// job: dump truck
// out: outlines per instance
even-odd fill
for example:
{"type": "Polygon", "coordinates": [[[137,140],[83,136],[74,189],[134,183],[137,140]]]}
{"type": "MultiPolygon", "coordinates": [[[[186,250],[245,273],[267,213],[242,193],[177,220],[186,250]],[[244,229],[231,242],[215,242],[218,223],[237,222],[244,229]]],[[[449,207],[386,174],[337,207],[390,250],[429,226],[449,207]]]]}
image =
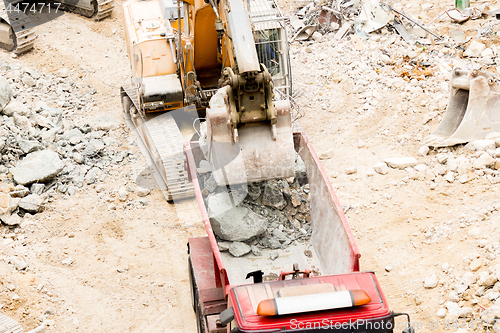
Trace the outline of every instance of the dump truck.
{"type": "Polygon", "coordinates": [[[407,316],[404,332],[413,332],[408,315],[391,311],[374,272],[360,272],[360,254],[343,211],[317,155],[304,132],[294,132],[294,149],[305,165],[309,191],[311,236],[307,241],[298,242],[281,251],[278,258],[269,257],[270,249],[263,249],[260,256],[249,254],[238,257],[219,249],[219,245],[206,204],[206,194],[200,179],[200,173],[203,168],[205,156],[203,142],[189,142],[185,146],[189,176],[192,182],[207,234],[205,237],[190,238],[188,243],[189,267],[193,306],[196,316],[199,333],[230,332],[285,332],[297,330],[307,332],[322,331],[359,332],[393,332],[395,327],[394,317],[402,315],[407,316]]]}

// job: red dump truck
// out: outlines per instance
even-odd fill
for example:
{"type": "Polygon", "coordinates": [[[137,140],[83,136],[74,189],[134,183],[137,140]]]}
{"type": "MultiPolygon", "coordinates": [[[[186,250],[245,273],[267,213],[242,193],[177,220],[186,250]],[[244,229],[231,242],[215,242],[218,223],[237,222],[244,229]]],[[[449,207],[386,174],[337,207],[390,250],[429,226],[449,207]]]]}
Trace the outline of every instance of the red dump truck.
{"type": "Polygon", "coordinates": [[[408,315],[391,312],[374,272],[359,272],[360,254],[340,204],[327,177],[326,173],[305,134],[295,132],[294,137],[294,147],[306,166],[307,180],[310,187],[309,199],[312,234],[308,242],[296,244],[276,260],[272,260],[267,256],[253,256],[233,257],[229,253],[220,251],[214,234],[198,179],[197,168],[203,155],[197,143],[192,141],[185,146],[189,176],[193,184],[207,233],[206,237],[190,238],[188,244],[193,306],[197,319],[199,333],[231,332],[288,332],[292,331],[309,332],[317,331],[356,332],[395,332],[395,316],[405,315],[408,320],[397,324],[405,324],[401,329],[406,333],[413,332],[408,315]],[[272,281],[263,281],[262,276],[273,272],[277,278],[272,281]],[[306,248],[312,251],[310,256],[303,256],[306,248]],[[312,266],[317,274],[310,274],[312,266]]]}

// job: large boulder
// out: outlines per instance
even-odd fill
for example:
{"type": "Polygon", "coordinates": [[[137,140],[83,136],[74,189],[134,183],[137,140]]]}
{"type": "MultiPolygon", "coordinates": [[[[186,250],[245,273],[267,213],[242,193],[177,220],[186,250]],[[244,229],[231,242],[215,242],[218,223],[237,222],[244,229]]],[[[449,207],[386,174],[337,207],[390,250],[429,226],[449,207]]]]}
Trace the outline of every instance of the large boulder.
{"type": "Polygon", "coordinates": [[[47,150],[41,150],[29,154],[13,168],[9,170],[18,184],[25,185],[37,182],[43,182],[51,179],[57,175],[64,168],[64,163],[60,160],[59,155],[55,152],[47,150]]]}
{"type": "Polygon", "coordinates": [[[211,224],[214,232],[219,238],[230,241],[237,241],[241,242],[262,234],[266,231],[267,224],[266,220],[246,207],[242,206],[233,206],[229,194],[225,192],[210,195],[207,202],[211,224]]]}
{"type": "Polygon", "coordinates": [[[7,80],[7,79],[2,76],[0,76],[0,111],[2,111],[9,102],[11,99],[13,95],[13,91],[10,85],[7,80]]]}

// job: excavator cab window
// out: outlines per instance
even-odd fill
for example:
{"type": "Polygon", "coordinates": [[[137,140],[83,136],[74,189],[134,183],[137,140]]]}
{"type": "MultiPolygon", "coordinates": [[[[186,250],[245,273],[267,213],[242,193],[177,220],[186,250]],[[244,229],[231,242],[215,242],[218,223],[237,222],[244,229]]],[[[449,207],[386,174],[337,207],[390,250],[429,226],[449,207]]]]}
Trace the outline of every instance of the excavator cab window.
{"type": "Polygon", "coordinates": [[[268,29],[266,30],[258,30],[254,32],[254,36],[259,62],[264,64],[267,68],[271,76],[275,76],[281,72],[280,60],[281,61],[279,32],[278,29],[268,29]]]}

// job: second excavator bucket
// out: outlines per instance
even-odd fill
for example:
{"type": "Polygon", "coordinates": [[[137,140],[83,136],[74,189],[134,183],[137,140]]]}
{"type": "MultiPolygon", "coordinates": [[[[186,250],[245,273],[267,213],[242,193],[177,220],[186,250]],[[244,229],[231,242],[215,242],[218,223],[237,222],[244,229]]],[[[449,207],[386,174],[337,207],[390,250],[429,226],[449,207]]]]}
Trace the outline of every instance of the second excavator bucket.
{"type": "Polygon", "coordinates": [[[211,165],[214,178],[219,186],[249,183],[272,179],[293,177],[295,172],[295,154],[293,142],[290,105],[288,101],[280,101],[274,102],[277,113],[276,126],[276,133],[273,140],[271,125],[267,122],[245,123],[238,127],[238,139],[236,144],[233,136],[234,132],[231,125],[228,97],[225,89],[221,88],[210,101],[210,106],[207,110],[207,137],[208,159],[211,165]]]}
{"type": "Polygon", "coordinates": [[[489,132],[500,131],[500,87],[492,73],[478,70],[467,71],[465,70],[455,69],[451,79],[450,100],[444,116],[441,122],[433,133],[427,138],[426,142],[428,146],[437,147],[444,147],[451,146],[485,138],[489,132]]]}

